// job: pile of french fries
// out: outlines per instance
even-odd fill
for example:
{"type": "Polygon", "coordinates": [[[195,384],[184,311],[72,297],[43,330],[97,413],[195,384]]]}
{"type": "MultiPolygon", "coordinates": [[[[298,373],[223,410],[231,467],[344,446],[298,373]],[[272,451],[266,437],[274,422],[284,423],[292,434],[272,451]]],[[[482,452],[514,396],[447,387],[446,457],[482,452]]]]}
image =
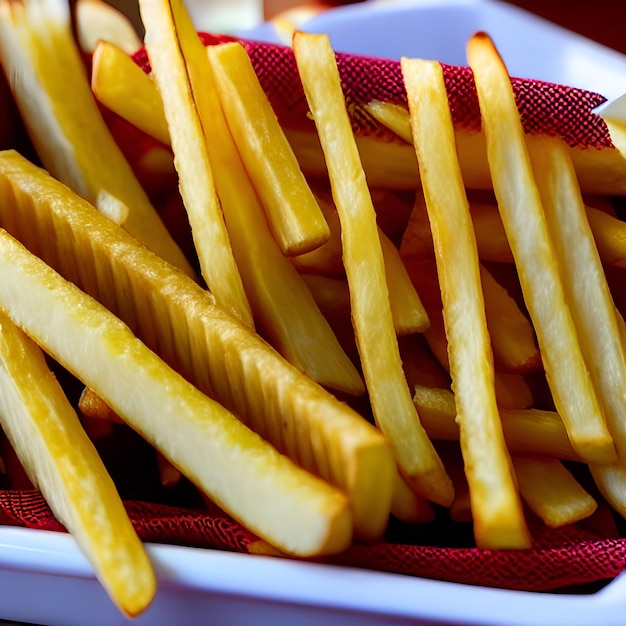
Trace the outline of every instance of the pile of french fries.
{"type": "MultiPolygon", "coordinates": [[[[623,319],[614,299],[626,261],[626,226],[616,215],[609,196],[626,194],[626,161],[617,147],[609,155],[581,156],[557,137],[525,135],[506,68],[488,35],[479,32],[468,41],[467,58],[476,80],[483,130],[467,138],[453,124],[441,65],[433,60],[401,59],[407,107],[371,102],[366,112],[396,135],[392,144],[364,143],[353,131],[334,53],[326,36],[293,32],[292,48],[315,130],[313,141],[281,126],[243,46],[237,41],[204,47],[181,0],[139,0],[145,36],[141,43],[123,16],[92,0],[78,0],[76,37],[65,0],[0,0],[0,61],[29,140],[9,135],[0,154],[0,423],[11,449],[60,522],[72,533],[115,603],[129,616],[143,613],[156,592],[155,574],[94,443],[113,423],[126,424],[153,447],[164,486],[188,479],[203,496],[256,534],[268,552],[307,558],[341,553],[354,541],[381,542],[391,517],[413,524],[435,523],[441,515],[472,523],[479,549],[524,549],[532,546],[529,515],[552,528],[573,524],[594,514],[600,494],[619,515],[626,517],[626,366],[623,319]],[[50,358],[75,377],[83,389],[76,407],[50,370],[50,358]],[[147,75],[128,54],[143,44],[152,70],[147,75]],[[383,173],[398,161],[385,159],[390,150],[409,158],[399,176],[383,173]],[[578,479],[583,468],[593,478],[593,491],[578,479]]],[[[616,147],[624,139],[624,129],[610,125],[616,147]]],[[[9,108],[3,113],[5,128],[14,121],[9,108]]]]}

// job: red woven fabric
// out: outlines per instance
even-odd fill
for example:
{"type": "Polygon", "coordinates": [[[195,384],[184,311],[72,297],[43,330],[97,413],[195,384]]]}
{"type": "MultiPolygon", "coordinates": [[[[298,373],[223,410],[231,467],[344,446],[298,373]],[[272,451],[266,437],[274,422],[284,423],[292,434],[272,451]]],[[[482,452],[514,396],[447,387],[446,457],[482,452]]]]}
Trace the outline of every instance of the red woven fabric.
{"type": "MultiPolygon", "coordinates": [[[[534,545],[531,550],[490,552],[476,549],[467,542],[453,544],[447,536],[440,542],[428,535],[428,530],[417,526],[407,535],[390,533],[384,542],[374,545],[354,545],[345,553],[327,560],[332,563],[465,583],[533,591],[553,590],[611,579],[626,568],[626,550],[625,539],[596,532],[589,526],[578,525],[557,531],[544,529],[534,534],[534,545]]],[[[561,136],[572,147],[591,149],[611,148],[612,144],[604,121],[591,110],[605,100],[601,95],[567,87],[529,80],[511,79],[526,132],[561,136]]],[[[227,516],[145,502],[128,501],[125,506],[140,536],[145,540],[244,552],[250,552],[258,539],[227,516]]],[[[405,103],[399,63],[394,61],[337,54],[337,61],[356,133],[383,132],[362,110],[362,105],[374,99],[397,103],[405,103]]],[[[281,120],[312,125],[305,115],[308,109],[291,50],[286,47],[244,41],[262,85],[281,120]]],[[[63,530],[37,491],[0,491],[0,523],[59,531],[63,530]]],[[[463,67],[444,66],[453,119],[458,126],[471,130],[480,129],[480,118],[472,71],[463,67]]],[[[147,70],[149,65],[144,51],[135,56],[135,61],[147,70]]],[[[228,38],[202,35],[206,44],[221,42],[228,38]]]]}
{"type": "MultiPolygon", "coordinates": [[[[512,83],[525,131],[530,134],[544,134],[561,137],[571,147],[602,149],[613,146],[606,124],[600,116],[593,114],[592,110],[606,100],[602,95],[572,87],[533,80],[513,78],[512,83]]],[[[382,132],[381,128],[363,112],[362,106],[374,100],[405,105],[406,99],[399,61],[338,53],[336,57],[348,108],[357,133],[382,132]]],[[[280,119],[292,123],[313,124],[306,116],[308,108],[291,48],[272,44],[243,41],[262,86],[280,119]]],[[[472,71],[467,67],[443,65],[453,120],[458,127],[470,130],[480,130],[480,113],[472,71]]],[[[233,38],[202,33],[202,40],[208,45],[227,41],[233,38]]],[[[150,67],[144,49],[135,54],[135,61],[148,72],[150,67]]]]}
{"type": "MultiPolygon", "coordinates": [[[[545,591],[562,589],[612,579],[626,568],[626,540],[617,537],[603,538],[579,525],[557,530],[543,529],[535,535],[534,548],[523,551],[488,551],[470,547],[445,547],[386,541],[372,545],[355,544],[346,552],[324,561],[333,564],[469,584],[530,591],[545,591]]],[[[140,537],[147,541],[252,553],[259,540],[253,534],[225,515],[210,514],[202,510],[181,508],[145,502],[130,501],[125,503],[130,518],[140,537]]],[[[44,530],[64,531],[38,491],[0,491],[0,523],[44,530]]],[[[422,531],[418,529],[416,535],[418,540],[422,531]]]]}

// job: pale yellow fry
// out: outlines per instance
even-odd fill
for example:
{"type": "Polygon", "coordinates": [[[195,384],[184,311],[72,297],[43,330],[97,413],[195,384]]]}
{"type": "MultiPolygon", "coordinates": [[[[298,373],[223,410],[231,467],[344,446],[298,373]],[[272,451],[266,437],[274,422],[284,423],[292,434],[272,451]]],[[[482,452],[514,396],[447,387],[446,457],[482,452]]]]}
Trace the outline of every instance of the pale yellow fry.
{"type": "Polygon", "coordinates": [[[480,264],[480,273],[488,327],[495,359],[502,368],[508,372],[523,373],[541,368],[541,359],[537,345],[534,330],[530,321],[504,287],[499,284],[485,266],[480,264]]]}
{"type": "Polygon", "coordinates": [[[556,528],[575,523],[592,515],[597,508],[597,504],[593,497],[587,493],[572,474],[558,459],[543,457],[530,457],[513,455],[513,462],[521,494],[531,510],[549,527],[556,528]]]}
{"type": "Polygon", "coordinates": [[[376,421],[394,450],[401,472],[412,488],[429,499],[444,504],[449,504],[453,496],[452,486],[439,457],[420,423],[402,368],[394,327],[385,275],[385,269],[374,209],[348,116],[334,54],[327,36],[295,33],[293,43],[296,61],[308,103],[314,118],[327,165],[336,206],[341,222],[343,257],[350,290],[354,328],[365,379],[376,421]]]}
{"type": "Polygon", "coordinates": [[[435,521],[436,515],[432,505],[424,498],[413,491],[398,471],[395,477],[393,494],[391,506],[391,512],[394,517],[405,522],[416,523],[427,523],[435,521]]]}
{"type": "Polygon", "coordinates": [[[422,189],[416,190],[414,203],[404,232],[402,238],[399,250],[400,256],[404,259],[423,259],[432,258],[434,254],[432,235],[426,207],[424,195],[422,189]]]}
{"type": "MultiPolygon", "coordinates": [[[[502,408],[513,409],[524,409],[532,406],[533,402],[532,392],[527,382],[521,374],[508,373],[496,371],[494,375],[494,383],[497,405],[502,408]]],[[[446,372],[450,371],[448,355],[448,342],[441,312],[429,311],[430,326],[424,331],[424,337],[430,349],[437,360],[446,372]]]]}
{"type": "Polygon", "coordinates": [[[92,56],[91,88],[97,100],[147,134],[169,146],[170,140],[169,131],[163,108],[162,100],[157,88],[151,77],[147,74],[120,48],[110,42],[100,41],[97,45],[92,56]]]}
{"type": "MultiPolygon", "coordinates": [[[[573,450],[560,416],[554,411],[535,409],[506,409],[500,408],[499,412],[507,447],[512,453],[545,455],[565,460],[580,460],[573,450]]],[[[416,385],[414,391],[414,399],[426,430],[431,438],[437,440],[459,440],[459,427],[456,421],[456,407],[453,393],[447,389],[426,387],[422,385],[416,385]]]]}
{"type": "Polygon", "coordinates": [[[381,433],[360,415],[291,365],[255,333],[244,327],[218,306],[210,293],[152,253],[88,204],[41,170],[13,151],[0,153],[0,224],[26,244],[37,255],[100,301],[128,324],[147,345],[183,371],[196,386],[234,412],[239,418],[266,438],[272,437],[272,445],[298,463],[311,460],[305,468],[348,493],[356,530],[370,539],[380,539],[388,521],[394,464],[390,448],[381,433]],[[50,232],[60,233],[58,237],[50,238],[50,232]]]}
{"type": "Polygon", "coordinates": [[[216,85],[228,124],[244,164],[265,209],[273,233],[283,252],[288,255],[299,254],[312,250],[328,240],[330,232],[321,210],[301,170],[298,162],[279,124],[275,113],[259,81],[246,51],[240,43],[233,42],[213,47],[211,53],[216,85]]]}
{"type": "Polygon", "coordinates": [[[514,262],[513,256],[511,251],[497,206],[493,205],[478,203],[471,203],[470,207],[472,220],[478,246],[479,256],[483,261],[489,261],[501,263],[510,263],[514,262]]]}
{"type": "Polygon", "coordinates": [[[94,569],[96,575],[119,608],[128,615],[135,616],[143,612],[151,602],[156,591],[156,579],[151,563],[128,517],[116,488],[94,446],[85,433],[76,414],[55,377],[49,369],[41,350],[1,312],[0,318],[0,423],[33,484],[40,489],[55,516],[73,536],[94,569]]]}
{"type": "Polygon", "coordinates": [[[135,430],[164,455],[219,506],[259,536],[285,552],[304,555],[341,551],[350,544],[352,533],[352,521],[345,495],[294,464],[217,402],[211,399],[174,371],[131,332],[129,328],[105,308],[60,275],[2,230],[0,234],[0,305],[17,325],[66,368],[95,391],[135,430]]]}
{"type": "MultiPolygon", "coordinates": [[[[179,178],[179,186],[192,231],[202,273],[209,289],[223,307],[249,327],[254,327],[253,318],[231,247],[215,186],[213,171],[210,163],[201,122],[196,105],[197,96],[190,78],[185,53],[181,48],[171,7],[167,0],[142,0],[139,4],[143,23],[146,30],[144,41],[155,81],[160,93],[167,122],[179,178]]],[[[205,51],[199,40],[198,45],[205,51]]]]}
{"type": "Polygon", "coordinates": [[[566,426],[574,447],[581,457],[590,462],[606,463],[615,459],[615,451],[598,398],[585,364],[561,279],[559,262],[551,241],[539,193],[533,176],[521,123],[508,73],[493,44],[486,34],[480,33],[470,39],[467,50],[469,64],[473,69],[487,141],[488,155],[494,188],[503,222],[514,257],[525,301],[535,329],[544,365],[556,407],[566,426]]]}
{"type": "Polygon", "coordinates": [[[104,122],[90,88],[83,61],[71,31],[69,4],[61,0],[42,0],[19,3],[3,0],[0,4],[0,62],[10,79],[13,94],[38,155],[47,170],[97,207],[101,212],[120,224],[149,248],[193,277],[196,273],[164,225],[104,122]]]}
{"type": "MultiPolygon", "coordinates": [[[[594,239],[573,167],[564,145],[560,140],[549,138],[533,138],[528,145],[550,232],[560,259],[565,288],[580,341],[581,348],[604,411],[607,423],[617,451],[619,464],[626,465],[626,354],[621,338],[620,323],[594,239]]],[[[619,487],[601,465],[591,467],[595,478],[611,505],[626,515],[626,484],[619,487]]]]}
{"type": "Polygon", "coordinates": [[[400,336],[424,331],[429,325],[428,316],[417,291],[411,280],[397,248],[389,238],[379,229],[380,242],[385,268],[385,272],[395,332],[400,336]]]}
{"type": "Polygon", "coordinates": [[[626,223],[619,219],[605,212],[587,205],[586,211],[589,224],[593,232],[594,238],[601,258],[604,263],[613,264],[622,267],[626,267],[626,223]]]}
{"type": "Polygon", "coordinates": [[[477,248],[466,195],[456,152],[453,126],[442,69],[439,63],[414,59],[402,58],[401,65],[409,105],[411,126],[432,233],[441,292],[451,378],[455,396],[461,446],[470,493],[475,538],[478,546],[487,549],[528,547],[530,540],[506,445],[498,412],[494,382],[494,369],[482,290],[477,248]]]}

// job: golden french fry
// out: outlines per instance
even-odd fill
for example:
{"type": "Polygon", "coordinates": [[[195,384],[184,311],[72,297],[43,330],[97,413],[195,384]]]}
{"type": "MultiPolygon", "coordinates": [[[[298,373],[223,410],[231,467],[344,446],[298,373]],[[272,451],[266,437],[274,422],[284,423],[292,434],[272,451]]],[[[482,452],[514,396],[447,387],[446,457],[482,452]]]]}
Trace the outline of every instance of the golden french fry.
{"type": "Polygon", "coordinates": [[[470,203],[472,221],[477,241],[478,250],[480,259],[484,261],[490,261],[500,263],[512,263],[514,259],[511,251],[497,206],[481,203],[470,203]]]}
{"type": "Polygon", "coordinates": [[[171,144],[169,130],[163,109],[163,103],[157,87],[150,76],[145,73],[121,48],[107,41],[99,41],[92,56],[91,89],[99,102],[125,119],[142,131],[167,145],[171,144]]]}
{"type": "MultiPolygon", "coordinates": [[[[141,0],[139,7],[146,32],[144,40],[155,82],[159,89],[167,122],[179,178],[179,186],[192,231],[202,273],[208,287],[222,306],[252,329],[254,323],[250,307],[233,253],[217,193],[213,170],[210,161],[199,108],[202,102],[197,85],[201,80],[204,67],[197,62],[198,56],[192,45],[196,42],[190,37],[184,37],[185,47],[180,44],[173,8],[166,0],[141,0]]],[[[194,30],[193,35],[201,49],[200,58],[207,64],[203,46],[194,30]]]]}
{"type": "Polygon", "coordinates": [[[390,508],[394,463],[390,450],[381,433],[364,419],[291,365],[256,334],[245,328],[219,307],[208,292],[137,243],[134,239],[44,172],[13,151],[0,153],[0,225],[29,245],[30,249],[87,292],[97,297],[136,332],[144,342],[181,370],[199,388],[217,399],[282,452],[301,463],[308,461],[306,468],[347,493],[353,513],[356,531],[361,537],[378,538],[384,532],[390,508]],[[50,228],[64,236],[49,238],[50,228]]]}
{"type": "Polygon", "coordinates": [[[536,370],[541,368],[541,358],[536,342],[535,334],[532,325],[526,316],[520,309],[516,302],[500,284],[496,281],[491,273],[481,263],[480,273],[485,305],[485,312],[495,360],[500,367],[507,372],[523,373],[536,370]]]}
{"type": "MultiPolygon", "coordinates": [[[[626,466],[626,353],[621,337],[620,323],[594,239],[573,167],[564,146],[559,139],[530,139],[528,145],[545,212],[547,223],[563,268],[562,274],[569,303],[580,341],[581,349],[599,397],[618,455],[618,464],[626,466]]],[[[623,491],[602,465],[593,465],[592,472],[606,498],[621,514],[626,514],[626,499],[623,491]]]]}
{"type": "Polygon", "coordinates": [[[57,178],[75,190],[155,252],[190,275],[195,276],[194,270],[163,224],[104,122],[89,86],[84,65],[71,31],[69,5],[63,0],[46,0],[19,3],[3,0],[0,4],[0,62],[10,79],[12,91],[38,155],[46,168],[57,178]]]}
{"type": "Polygon", "coordinates": [[[327,36],[296,32],[293,41],[294,54],[309,106],[317,127],[341,224],[344,265],[350,289],[353,320],[362,367],[376,422],[391,444],[401,473],[415,491],[435,502],[449,505],[453,496],[452,486],[441,461],[419,421],[402,368],[386,283],[384,262],[374,209],[347,112],[334,54],[327,36]]]}
{"type": "MultiPolygon", "coordinates": [[[[494,384],[497,406],[508,409],[522,409],[529,408],[533,403],[533,394],[528,384],[522,375],[518,374],[495,371],[494,376],[494,384]]],[[[428,310],[430,325],[423,334],[428,346],[439,363],[445,371],[450,372],[450,367],[448,355],[448,341],[443,318],[440,311],[429,308],[428,310]]]]}
{"type": "MultiPolygon", "coordinates": [[[[579,457],[573,450],[561,418],[555,411],[535,409],[506,409],[500,408],[499,412],[507,448],[513,453],[549,456],[565,460],[581,461],[579,457]]],[[[421,385],[414,385],[414,400],[420,412],[424,426],[432,439],[453,441],[459,439],[459,428],[456,422],[456,407],[453,393],[449,389],[428,387],[421,385]]]]}
{"type": "Polygon", "coordinates": [[[104,307],[63,278],[4,231],[0,231],[1,282],[0,305],[18,325],[60,363],[94,390],[140,435],[159,450],[193,482],[227,512],[265,540],[288,553],[304,555],[331,553],[344,550],[352,539],[352,521],[345,496],[338,490],[298,467],[247,427],[225,408],[205,395],[171,368],[132,334],[129,328],[104,307]],[[298,510],[297,518],[282,513],[289,510],[298,510]]]}
{"type": "Polygon", "coordinates": [[[81,49],[87,53],[92,53],[100,41],[107,41],[120,48],[127,54],[132,54],[140,49],[142,43],[137,31],[126,14],[111,5],[103,0],[77,0],[74,6],[74,16],[77,40],[81,49]]]}
{"type": "Polygon", "coordinates": [[[626,223],[612,215],[606,212],[590,206],[586,206],[586,213],[589,224],[591,228],[598,251],[603,263],[626,267],[626,223]]]}
{"type": "Polygon", "coordinates": [[[391,514],[396,518],[404,522],[417,523],[429,523],[435,520],[435,511],[429,502],[424,498],[415,493],[398,472],[395,479],[391,508],[391,514]]]}
{"type": "Polygon", "coordinates": [[[114,423],[124,423],[121,419],[98,394],[88,387],[85,387],[81,393],[78,403],[78,409],[84,417],[108,421],[114,423]]]}
{"type": "Polygon", "coordinates": [[[467,50],[469,64],[473,69],[487,141],[487,148],[494,189],[505,229],[514,257],[527,307],[537,335],[538,342],[557,410],[564,421],[574,447],[581,457],[590,462],[606,463],[616,459],[613,442],[605,422],[602,409],[585,364],[562,282],[558,259],[551,241],[538,189],[533,176],[520,119],[506,68],[486,33],[478,33],[469,40],[467,50]]]}
{"type": "Polygon", "coordinates": [[[428,316],[417,291],[403,263],[398,250],[388,237],[379,229],[380,242],[385,268],[385,273],[389,294],[389,298],[394,326],[397,335],[405,335],[422,332],[429,326],[428,316]]]}
{"type": "Polygon", "coordinates": [[[494,370],[482,288],[477,248],[466,195],[456,153],[453,127],[441,64],[403,57],[401,65],[409,106],[411,127],[433,239],[440,285],[451,379],[454,391],[461,446],[469,488],[476,543],[481,548],[524,548],[531,544],[499,417],[494,384],[494,370]]]}
{"type": "MultiPolygon", "coordinates": [[[[76,414],[55,377],[49,369],[41,350],[2,312],[0,316],[0,423],[34,485],[39,488],[55,516],[73,536],[116,605],[127,615],[135,616],[143,612],[152,601],[156,590],[156,579],[151,563],[129,519],[113,482],[92,443],[83,430],[76,414]]],[[[68,346],[73,344],[65,329],[58,330],[68,346]]],[[[44,316],[50,311],[39,302],[39,313],[44,316]]],[[[31,293],[27,292],[27,307],[32,309],[31,293]]]]}
{"type": "Polygon", "coordinates": [[[434,257],[434,251],[431,230],[423,192],[420,188],[415,192],[415,198],[412,210],[400,244],[399,250],[401,257],[405,260],[418,260],[432,258],[434,257]]]}
{"type": "Polygon", "coordinates": [[[547,525],[554,528],[575,523],[592,515],[597,508],[597,504],[593,497],[587,493],[567,468],[559,460],[552,458],[513,455],[513,462],[521,495],[532,511],[547,525]]]}
{"type": "MultiPolygon", "coordinates": [[[[408,119],[409,113],[405,106],[379,101],[372,101],[364,107],[372,117],[402,138],[402,142],[376,142],[367,137],[358,143],[368,178],[375,185],[385,185],[385,181],[397,188],[410,188],[418,173],[417,163],[411,156],[406,146],[412,142],[408,119]]],[[[626,182],[626,124],[605,119],[615,149],[593,150],[573,148],[569,151],[584,193],[606,195],[624,195],[626,182]]],[[[492,188],[485,142],[484,128],[479,133],[458,129],[455,137],[463,178],[468,188],[488,190],[492,188]]],[[[286,131],[299,159],[307,171],[320,173],[320,155],[315,155],[315,140],[298,131],[286,131]]]]}
{"type": "Polygon", "coordinates": [[[210,53],[217,88],[227,122],[247,171],[266,211],[273,233],[283,252],[288,255],[300,254],[316,248],[328,239],[330,232],[321,210],[304,176],[266,95],[262,88],[246,51],[240,43],[233,42],[212,47],[210,53]]]}

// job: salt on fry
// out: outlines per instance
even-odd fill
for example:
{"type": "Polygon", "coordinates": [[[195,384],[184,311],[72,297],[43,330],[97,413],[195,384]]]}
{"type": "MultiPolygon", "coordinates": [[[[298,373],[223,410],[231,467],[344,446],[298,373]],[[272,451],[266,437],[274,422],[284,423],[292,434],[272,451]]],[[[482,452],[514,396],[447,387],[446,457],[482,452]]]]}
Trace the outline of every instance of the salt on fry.
{"type": "Polygon", "coordinates": [[[297,32],[294,36],[293,45],[296,62],[309,106],[317,128],[341,225],[344,264],[350,289],[354,329],[366,383],[376,422],[392,446],[401,473],[414,490],[428,499],[443,504],[449,504],[453,496],[452,486],[439,457],[421,425],[402,369],[386,283],[385,269],[374,209],[347,112],[334,53],[327,36],[297,32]]]}
{"type": "Polygon", "coordinates": [[[499,417],[494,384],[494,369],[482,290],[477,248],[466,195],[456,152],[453,127],[441,65],[436,62],[402,58],[401,65],[409,106],[411,127],[433,239],[441,292],[450,371],[455,398],[461,446],[470,493],[475,540],[480,548],[524,548],[531,544],[499,417]]]}
{"type": "Polygon", "coordinates": [[[539,346],[557,410],[564,421],[574,447],[581,457],[590,462],[607,463],[615,459],[615,449],[604,418],[603,412],[584,360],[562,282],[558,259],[551,242],[538,189],[534,180],[519,114],[507,70],[489,37],[484,33],[478,33],[469,40],[467,50],[469,64],[473,70],[487,143],[487,150],[494,188],[503,222],[514,257],[527,307],[536,332],[539,346]]]}

